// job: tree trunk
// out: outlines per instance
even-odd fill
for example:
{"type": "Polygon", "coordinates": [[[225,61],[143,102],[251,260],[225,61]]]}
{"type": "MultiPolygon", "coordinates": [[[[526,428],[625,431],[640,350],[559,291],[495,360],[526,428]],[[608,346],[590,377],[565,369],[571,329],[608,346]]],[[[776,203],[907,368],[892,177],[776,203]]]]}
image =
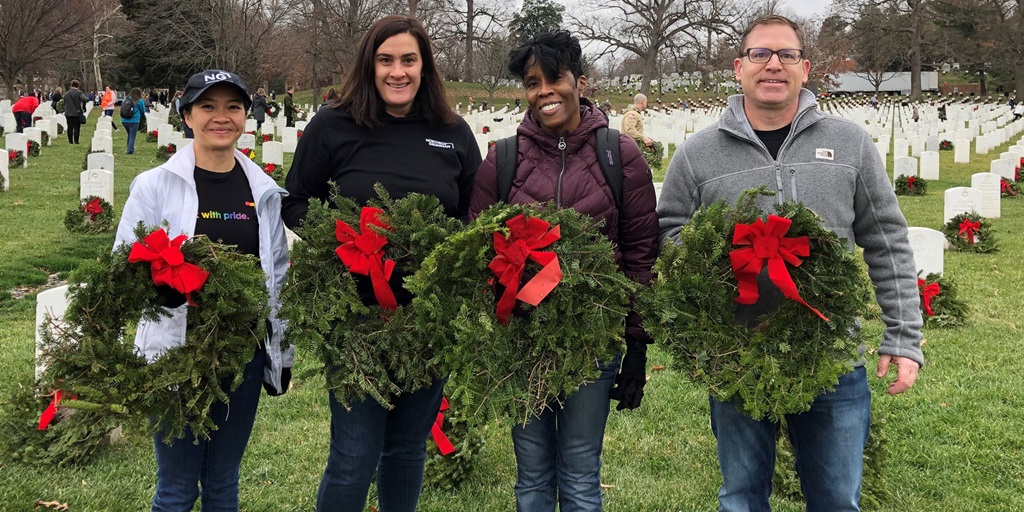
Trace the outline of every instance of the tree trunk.
{"type": "Polygon", "coordinates": [[[416,19],[419,0],[408,0],[408,16],[416,19]]]}
{"type": "Polygon", "coordinates": [[[986,74],[984,70],[978,70],[979,78],[979,96],[987,96],[986,74]]]}
{"type": "Polygon", "coordinates": [[[466,53],[465,61],[466,65],[464,76],[465,82],[472,82],[474,78],[474,61],[473,56],[474,30],[473,26],[474,20],[474,0],[467,0],[465,49],[466,53]]]}
{"type": "Polygon", "coordinates": [[[1014,69],[1015,91],[1018,101],[1024,100],[1024,69],[1024,41],[1021,40],[1024,35],[1024,5],[1024,0],[1017,0],[1016,5],[1016,14],[1017,18],[1016,22],[1016,33],[1014,37],[1016,44],[1015,52],[1016,60],[1014,69]]]}
{"type": "Polygon", "coordinates": [[[657,73],[658,64],[657,51],[650,51],[644,60],[643,72],[643,76],[641,84],[640,92],[645,95],[650,96],[650,82],[657,73]]]}
{"type": "Polygon", "coordinates": [[[93,72],[95,80],[95,85],[94,90],[98,91],[102,91],[104,87],[102,80],[100,65],[100,35],[97,30],[93,36],[93,56],[92,60],[93,64],[93,72]]]}
{"type": "Polygon", "coordinates": [[[911,27],[911,40],[910,57],[911,79],[911,101],[920,101],[922,96],[922,86],[921,82],[923,42],[923,25],[925,13],[924,6],[925,0],[919,0],[911,3],[912,12],[910,17],[911,27]]]}

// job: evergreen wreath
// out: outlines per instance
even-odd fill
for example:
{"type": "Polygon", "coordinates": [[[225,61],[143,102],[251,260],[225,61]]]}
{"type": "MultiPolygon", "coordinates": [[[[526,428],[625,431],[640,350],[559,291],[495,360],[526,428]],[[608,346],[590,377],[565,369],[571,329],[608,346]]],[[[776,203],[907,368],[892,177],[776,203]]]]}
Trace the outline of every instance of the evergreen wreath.
{"type": "Polygon", "coordinates": [[[445,411],[443,404],[438,416],[439,423],[435,422],[454,450],[446,455],[442,453],[434,436],[428,440],[424,476],[424,486],[450,491],[455,489],[470,476],[475,462],[485,443],[487,426],[481,426],[479,421],[472,413],[472,404],[465,399],[465,394],[460,392],[454,394],[446,392],[446,401],[449,406],[445,411]]]}
{"type": "Polygon", "coordinates": [[[1000,183],[1000,194],[1002,198],[1017,198],[1021,192],[1020,186],[1016,180],[1009,180],[1005,178],[1001,178],[1000,183]]]}
{"type": "Polygon", "coordinates": [[[963,326],[967,321],[970,311],[969,305],[958,297],[958,287],[954,282],[939,274],[931,273],[923,278],[918,277],[918,285],[921,304],[922,316],[926,327],[937,327],[942,328],[963,326]]]}
{"type": "Polygon", "coordinates": [[[648,146],[641,141],[639,141],[643,156],[650,169],[654,171],[660,171],[663,167],[662,157],[664,153],[664,148],[661,142],[652,140],[651,146],[648,146]]]}
{"type": "MultiPolygon", "coordinates": [[[[800,257],[796,266],[780,252],[766,263],[770,269],[780,262],[795,288],[794,301],[783,297],[778,308],[757,318],[757,325],[747,326],[736,321],[738,296],[749,295],[751,282],[735,278],[730,254],[747,248],[733,244],[738,225],[763,222],[755,201],[758,195],[772,195],[764,186],[741,193],[734,208],[721,201],[700,208],[679,235],[680,245],[666,244],[655,266],[657,277],[652,286],[639,294],[638,303],[649,333],[674,357],[673,365],[695,382],[704,384],[717,400],[741,402],[744,412],[757,420],[766,416],[775,421],[787,414],[807,411],[815,398],[835,386],[840,376],[850,371],[860,341],[850,334],[857,328],[856,319],[864,311],[871,298],[871,286],[846,241],[824,227],[819,216],[801,204],[790,202],[776,207],[777,216],[792,222],[781,234],[790,240],[778,239],[779,247],[800,242],[798,238],[806,237],[809,254],[790,252],[800,257]],[[814,313],[828,317],[827,322],[814,313]]],[[[764,249],[766,243],[755,238],[752,245],[764,249]]],[[[766,232],[773,232],[773,218],[769,216],[766,232]]],[[[782,224],[775,218],[775,235],[782,224]]],[[[780,282],[785,275],[772,277],[780,282]]]]}
{"type": "MultiPolygon", "coordinates": [[[[56,126],[57,134],[58,136],[63,134],[65,130],[64,131],[64,126],[58,123],[56,126]]],[[[2,136],[2,130],[0,130],[0,136],[2,136]]]]}
{"type": "Polygon", "coordinates": [[[28,156],[33,157],[38,157],[40,154],[40,144],[33,140],[29,140],[27,144],[28,156]]]}
{"type": "Polygon", "coordinates": [[[263,171],[282,187],[284,186],[285,173],[284,172],[284,165],[272,163],[262,163],[261,167],[263,171]]]}
{"type": "Polygon", "coordinates": [[[273,134],[269,133],[261,133],[261,137],[257,139],[257,145],[261,145],[267,142],[273,142],[274,138],[273,134]]]}
{"type": "MultiPolygon", "coordinates": [[[[95,437],[80,438],[83,432],[94,432],[114,415],[120,423],[132,420],[150,433],[165,432],[164,442],[182,438],[188,428],[197,439],[207,437],[216,427],[209,415],[212,404],[229,402],[224,387],[234,391],[242,382],[245,367],[266,335],[266,321],[269,309],[265,277],[255,258],[199,236],[183,241],[184,235],[169,241],[165,232],[143,227],[141,222],[134,231],[140,242],[125,244],[82,265],[69,277],[70,302],[61,327],[44,330],[42,359],[47,366],[40,380],[44,394],[72,397],[59,405],[77,412],[62,419],[59,423],[72,422],[61,431],[74,438],[62,442],[96,442],[95,437]],[[135,349],[131,334],[140,318],[155,320],[170,313],[163,306],[183,291],[188,303],[185,343],[166,352],[150,363],[135,349]],[[173,288],[153,284],[162,264],[164,272],[185,272],[208,273],[200,288],[173,288]],[[174,247],[180,247],[181,261],[175,262],[174,247]],[[139,258],[140,252],[156,259],[139,258]]],[[[174,283],[182,277],[170,277],[174,283]]]]}
{"type": "Polygon", "coordinates": [[[48,132],[44,131],[42,132],[41,133],[41,146],[45,146],[49,145],[50,141],[50,138],[48,132]]]}
{"type": "Polygon", "coordinates": [[[159,146],[156,155],[158,159],[164,160],[168,160],[176,151],[176,145],[170,143],[165,146],[159,146]]]}
{"type": "Polygon", "coordinates": [[[4,192],[6,191],[5,186],[6,182],[4,177],[2,173],[0,173],[0,192],[4,192]]]}
{"type": "Polygon", "coordinates": [[[95,196],[89,196],[78,201],[78,206],[67,211],[64,221],[64,225],[71,233],[100,233],[112,231],[114,217],[112,205],[102,198],[95,196]]]}
{"type": "Polygon", "coordinates": [[[85,154],[82,167],[82,170],[89,170],[88,159],[89,154],[105,153],[105,152],[101,150],[96,150],[98,151],[91,151],[85,154]]]}
{"type": "Polygon", "coordinates": [[[267,102],[267,108],[265,113],[271,117],[276,119],[278,115],[282,110],[279,104],[276,100],[271,100],[267,102]]]}
{"type": "Polygon", "coordinates": [[[523,424],[599,376],[599,363],[612,360],[623,348],[625,319],[636,285],[616,266],[612,246],[593,221],[571,209],[561,209],[554,205],[507,205],[500,202],[481,214],[475,222],[437,247],[406,285],[413,292],[420,330],[437,333],[439,338],[454,340],[454,345],[439,353],[445,369],[453,373],[446,386],[449,393],[460,396],[475,418],[510,418],[523,424]],[[505,243],[514,249],[525,240],[506,242],[506,237],[516,238],[522,222],[533,231],[525,233],[530,255],[523,263],[521,277],[501,267],[516,260],[516,254],[505,253],[505,243]],[[562,275],[546,296],[535,293],[530,305],[519,299],[534,291],[537,276],[549,275],[553,262],[547,258],[554,254],[562,275]],[[519,288],[506,289],[502,281],[519,288]],[[503,273],[499,279],[491,268],[503,273]],[[497,245],[505,255],[499,258],[497,245]]]}
{"type": "Polygon", "coordinates": [[[22,167],[25,163],[24,151],[19,150],[8,150],[9,162],[9,168],[22,167]]]}
{"type": "Polygon", "coordinates": [[[146,142],[158,142],[158,130],[154,130],[152,131],[148,131],[146,135],[146,142]]]}
{"type": "Polygon", "coordinates": [[[944,226],[943,231],[947,240],[952,248],[960,252],[992,253],[998,251],[996,239],[992,232],[991,221],[974,212],[957,214],[944,226]]]}
{"type": "Polygon", "coordinates": [[[895,181],[895,191],[896,195],[901,195],[922,196],[926,194],[928,182],[916,176],[910,176],[902,175],[895,181]]]}
{"type": "Polygon", "coordinates": [[[410,392],[426,387],[443,376],[434,360],[435,352],[445,341],[438,331],[424,329],[415,323],[411,305],[400,305],[387,309],[378,304],[365,305],[357,291],[356,270],[348,271],[342,252],[377,243],[364,268],[370,276],[358,276],[372,284],[385,285],[375,297],[387,306],[389,301],[384,290],[398,291],[403,277],[414,273],[436,245],[461,228],[461,222],[446,215],[437,197],[416,194],[397,200],[391,199],[383,187],[378,183],[374,188],[379,197],[364,208],[333,190],[332,205],[311,199],[306,220],[296,232],[301,239],[292,248],[288,282],[282,291],[281,316],[289,320],[289,337],[296,345],[304,347],[322,362],[328,387],[344,406],[370,397],[389,409],[392,395],[410,392]],[[344,231],[339,222],[345,223],[356,233],[353,240],[339,241],[344,231]],[[381,235],[387,242],[380,248],[381,235]]]}
{"type": "Polygon", "coordinates": [[[939,146],[939,150],[942,151],[953,150],[954,146],[953,142],[947,139],[943,139],[940,143],[939,146]]]}
{"type": "Polygon", "coordinates": [[[1,125],[0,127],[0,137],[4,136],[5,132],[4,128],[1,125]]]}

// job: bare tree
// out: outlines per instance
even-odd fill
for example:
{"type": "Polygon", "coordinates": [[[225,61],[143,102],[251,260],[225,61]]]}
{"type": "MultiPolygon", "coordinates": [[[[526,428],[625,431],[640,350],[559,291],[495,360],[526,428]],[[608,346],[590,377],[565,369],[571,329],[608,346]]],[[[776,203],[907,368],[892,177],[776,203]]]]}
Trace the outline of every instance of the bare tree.
{"type": "Polygon", "coordinates": [[[113,55],[101,49],[104,44],[114,39],[113,31],[109,29],[115,20],[124,21],[121,4],[108,0],[92,0],[93,10],[96,14],[92,21],[91,48],[91,58],[94,83],[94,90],[98,91],[104,89],[104,83],[102,78],[101,63],[102,59],[113,55]]]}
{"type": "Polygon", "coordinates": [[[650,81],[656,74],[662,54],[673,44],[682,44],[681,39],[685,37],[691,41],[701,41],[700,35],[707,31],[718,34],[727,34],[738,21],[743,9],[731,0],[587,0],[583,7],[576,11],[587,14],[570,15],[574,29],[584,38],[604,45],[608,51],[621,50],[637,55],[644,61],[644,80],[640,91],[649,93],[650,81]]]}
{"type": "Polygon", "coordinates": [[[0,4],[0,55],[0,77],[4,82],[8,97],[13,97],[17,80],[30,65],[54,59],[89,37],[89,20],[93,14],[86,3],[63,0],[3,0],[0,4]]]}
{"type": "Polygon", "coordinates": [[[851,51],[857,65],[855,74],[864,78],[874,87],[874,93],[878,94],[881,84],[894,77],[891,73],[906,54],[905,50],[907,43],[905,36],[895,26],[901,21],[901,17],[895,16],[891,6],[885,6],[887,10],[883,10],[874,5],[868,5],[861,9],[859,18],[852,27],[854,37],[851,51]]]}

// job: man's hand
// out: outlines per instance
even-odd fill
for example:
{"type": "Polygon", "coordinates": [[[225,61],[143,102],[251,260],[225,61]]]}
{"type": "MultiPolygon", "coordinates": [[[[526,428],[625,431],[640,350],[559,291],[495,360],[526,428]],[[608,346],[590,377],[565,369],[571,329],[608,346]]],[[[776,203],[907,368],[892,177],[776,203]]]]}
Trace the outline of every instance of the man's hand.
{"type": "Polygon", "coordinates": [[[895,364],[897,367],[897,379],[889,385],[887,392],[891,395],[897,395],[911,388],[916,380],[920,366],[917,362],[909,358],[882,354],[879,359],[877,369],[877,377],[881,378],[885,377],[889,370],[890,364],[895,364]]]}
{"type": "Polygon", "coordinates": [[[643,139],[646,146],[650,147],[652,144],[652,139],[648,137],[644,137],[644,139],[643,139]]]}

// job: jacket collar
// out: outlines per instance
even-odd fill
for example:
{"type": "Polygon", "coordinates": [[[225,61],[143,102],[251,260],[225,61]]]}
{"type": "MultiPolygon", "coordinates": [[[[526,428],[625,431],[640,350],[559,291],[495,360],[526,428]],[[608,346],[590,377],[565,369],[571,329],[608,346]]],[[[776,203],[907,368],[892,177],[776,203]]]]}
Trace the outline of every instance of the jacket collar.
{"type": "MultiPolygon", "coordinates": [[[[588,99],[580,97],[580,108],[581,118],[579,126],[574,130],[564,135],[566,146],[566,151],[573,152],[578,148],[590,144],[591,134],[599,128],[609,126],[603,114],[599,113],[592,103],[588,99]]],[[[532,110],[528,110],[523,120],[517,129],[517,134],[530,139],[545,151],[559,151],[558,142],[561,136],[544,130],[535,119],[532,110]]]]}
{"type": "MultiPolygon", "coordinates": [[[[289,194],[286,190],[278,186],[274,180],[268,177],[258,165],[238,150],[234,149],[235,160],[241,163],[254,197],[257,202],[257,210],[259,210],[265,200],[273,194],[281,194],[283,198],[289,194]]],[[[172,157],[160,167],[184,180],[190,187],[195,188],[194,171],[196,165],[193,142],[189,142],[188,144],[178,149],[172,157]]]]}
{"type": "MultiPolygon", "coordinates": [[[[757,137],[746,116],[743,106],[744,96],[739,94],[728,97],[728,106],[719,121],[719,129],[748,140],[755,141],[757,137]]],[[[794,118],[791,134],[795,134],[805,129],[826,116],[817,109],[817,101],[815,95],[807,89],[801,89],[797,112],[794,118]]]]}

